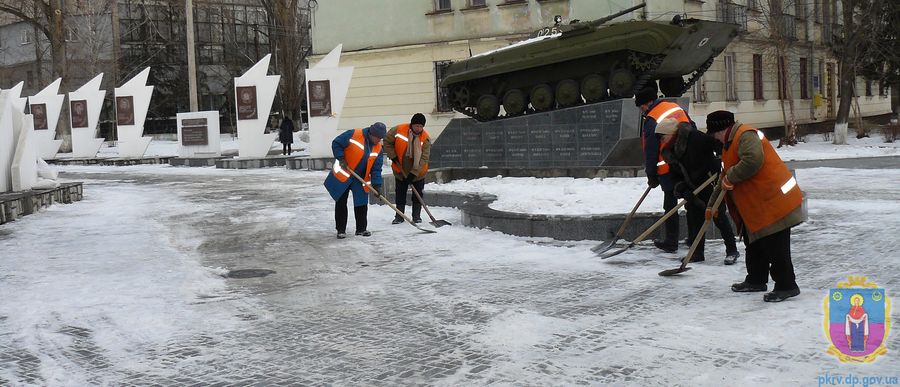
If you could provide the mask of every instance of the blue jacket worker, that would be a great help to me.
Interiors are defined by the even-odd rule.
[[[349,130],[337,136],[332,142],[332,149],[335,159],[334,164],[324,183],[329,193],[336,202],[335,207],[335,220],[338,240],[346,238],[346,228],[348,215],[347,202],[350,192],[353,191],[353,202],[357,236],[370,236],[371,232],[367,231],[367,214],[368,194],[371,185],[376,191],[381,192],[383,156],[382,147],[382,140],[386,133],[386,125],[379,121],[366,128]],[[352,170],[365,181],[365,185],[347,170],[348,168]]]

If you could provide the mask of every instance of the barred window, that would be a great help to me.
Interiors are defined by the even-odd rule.
[[[441,83],[444,79],[447,66],[452,62],[449,61],[435,61],[434,64],[435,81],[436,101],[436,112],[451,112],[452,110],[449,100],[449,93],[447,88],[441,87]]]

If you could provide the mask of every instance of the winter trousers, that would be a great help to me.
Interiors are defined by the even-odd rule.
[[[678,242],[679,228],[679,217],[677,213],[665,220],[664,230],[665,228],[664,244],[677,246]],[[678,200],[673,190],[664,190],[664,198],[663,207],[665,212],[667,213],[677,205]]]
[[[409,191],[409,186],[412,185],[424,199],[425,193],[424,194],[425,179],[414,181],[414,177],[403,179],[403,180],[395,178],[395,195],[396,207],[401,213],[405,213],[405,209],[407,194]],[[412,198],[412,217],[414,220],[421,219],[421,214],[422,204],[414,194],[411,194]]]
[[[746,253],[747,275],[745,281],[752,284],[766,284],[770,274],[774,283],[774,291],[798,289],[795,279],[795,275],[791,259],[790,246],[790,228],[759,239],[752,243],[747,244],[746,224],[743,228]]]
[[[283,143],[283,155],[290,155],[292,152],[291,147],[291,143]]]
[[[337,233],[345,233],[347,224],[348,215],[347,202],[351,191],[348,187],[344,194],[335,202],[335,220]],[[367,227],[367,205],[354,206],[354,213],[356,225],[356,232],[366,231]]]
[[[685,205],[687,213],[688,235],[689,239],[692,244],[705,221],[705,209],[713,190],[713,187],[707,187],[695,196],[700,202],[692,199],[688,199]],[[736,241],[733,229],[726,212],[727,208],[723,200],[718,209],[718,216],[713,218],[715,226],[718,228],[726,246],[726,255],[737,251]],[[692,258],[693,259],[704,257],[705,243],[705,236],[704,234]]]

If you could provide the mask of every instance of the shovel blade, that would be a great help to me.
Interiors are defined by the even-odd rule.
[[[440,220],[435,220],[429,223],[433,226],[437,228],[445,226],[453,225],[452,224],[445,220],[442,220],[438,219]]]
[[[678,268],[665,270],[658,273],[659,276],[673,276],[687,271],[691,269],[690,267],[680,267]]]
[[[591,248],[591,251],[597,254],[599,254],[603,253],[607,251],[613,247],[618,238],[617,238],[603,244],[599,244]]]
[[[620,254],[624,252],[630,248],[631,247],[630,245],[610,252],[606,252],[601,254],[597,254],[602,258],[600,259],[606,259]]]

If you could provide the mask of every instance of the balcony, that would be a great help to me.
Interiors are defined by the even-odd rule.
[[[739,31],[743,32],[747,32],[747,20],[746,7],[738,4],[728,3],[719,3],[717,9],[717,21],[740,25]]]

